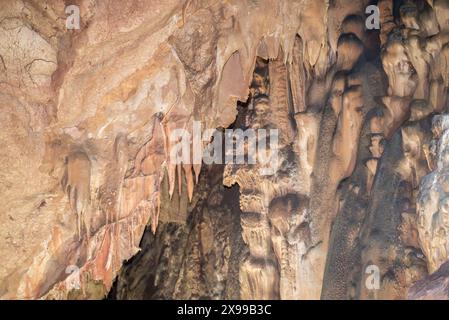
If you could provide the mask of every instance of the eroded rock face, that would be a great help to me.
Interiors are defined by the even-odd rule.
[[[427,264],[430,275],[414,284],[410,289],[408,293],[408,299],[448,299],[448,261],[447,227],[449,186],[448,165],[448,152],[447,143],[449,128],[448,115],[434,116],[433,123],[433,138],[430,149],[431,167],[433,171],[422,179],[420,190],[418,197],[418,219],[417,224],[420,244],[426,257]]]
[[[449,172],[448,167],[449,161],[449,150],[447,144],[449,137],[449,119],[447,115],[435,116],[433,125],[434,137],[431,146],[434,159],[431,163],[434,163],[433,171],[422,179],[418,201],[418,229],[420,242],[427,259],[429,272],[435,272],[445,261],[449,260],[448,253],[449,251],[447,234],[449,211]]]
[[[107,291],[123,261],[135,254],[146,223],[150,219],[154,232],[158,224],[161,182],[167,170],[171,194],[175,193],[175,182],[185,177],[190,198],[201,166],[171,164],[168,155],[175,141],[170,140],[170,134],[178,128],[191,128],[192,120],[201,120],[204,128],[228,127],[236,116],[235,104],[238,99],[246,100],[257,52],[265,47],[267,56],[276,57],[280,43],[289,53],[300,24],[300,3],[263,1],[256,5],[249,1],[222,2],[218,1],[198,2],[170,1],[144,1],[139,3],[116,1],[74,1],[81,8],[80,30],[66,30],[65,2],[1,1],[1,83],[4,126],[2,141],[7,148],[2,155],[2,197],[8,204],[2,208],[1,232],[5,240],[0,252],[6,262],[0,270],[1,285],[0,294],[4,298],[66,297],[71,285],[63,279],[77,277],[64,270],[79,268],[81,287],[88,285],[83,281],[100,281]],[[310,50],[313,55],[312,67],[319,61],[325,67],[325,54]],[[317,42],[321,42],[325,27],[321,22]],[[177,192],[183,192],[178,182]],[[86,158],[75,156],[82,152]]]
[[[379,1],[380,30],[365,30],[365,9],[372,1],[325,0],[139,1],[73,1],[80,9],[80,29],[67,30],[65,1],[0,0],[0,99],[1,113],[0,194],[4,202],[0,214],[0,260],[0,298],[104,298],[119,273],[110,298],[376,299],[404,299],[412,283],[437,270],[447,259],[449,135],[447,116],[449,82],[449,6],[445,0]],[[278,129],[277,144],[270,137],[263,163],[227,164],[223,167],[203,167],[189,150],[176,163],[171,155],[184,136],[173,137],[181,128],[193,137],[196,120],[201,122],[202,139],[191,147],[206,152],[217,140],[211,136],[222,129]],[[368,286],[366,270],[379,270],[379,286]],[[425,281],[408,297],[418,297]],[[246,157],[253,147],[248,141],[245,146]]]
[[[448,262],[446,262],[435,272],[421,280],[417,281],[409,290],[408,298],[414,300],[446,300],[449,298],[448,289],[449,291],[448,274]]]

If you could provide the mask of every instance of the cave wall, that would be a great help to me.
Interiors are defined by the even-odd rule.
[[[324,0],[230,0],[73,1],[80,9],[80,29],[66,29],[66,1],[0,0],[0,99],[1,113],[0,194],[4,204],[0,210],[0,298],[100,298],[106,296],[119,274],[110,296],[116,298],[403,299],[414,282],[436,271],[447,261],[447,116],[440,115],[448,112],[449,4],[444,0],[379,0],[380,30],[365,30],[365,8],[374,1]],[[177,141],[170,139],[177,128],[191,130],[194,121],[201,121],[203,129],[230,128],[279,129],[279,144],[268,151],[279,154],[272,174],[262,174],[258,164],[230,164],[215,170],[191,162],[173,163],[169,155]],[[366,268],[373,265],[380,269],[380,288],[373,290],[366,287]],[[211,140],[206,137],[197,148],[205,148]]]
[[[222,184],[223,166],[214,165],[203,167],[192,201],[185,209],[180,208],[183,202],[176,198],[169,199],[168,186],[162,191],[163,201],[166,205],[161,205],[160,223],[155,234],[151,230],[151,226],[147,227],[140,244],[142,250],[123,266],[108,297],[112,299],[240,299],[239,265],[247,250],[241,237],[240,212],[238,201],[239,187],[227,188]],[[183,209],[186,214],[185,220],[175,219],[170,215],[170,211],[178,215]],[[186,192],[183,197],[187,198]]]

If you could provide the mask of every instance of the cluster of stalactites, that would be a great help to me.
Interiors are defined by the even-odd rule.
[[[384,139],[389,139],[405,122],[410,121],[408,125],[401,129],[405,159],[399,169],[402,176],[416,186],[428,170],[424,160],[426,159],[426,142],[428,138],[418,122],[433,113],[439,113],[447,109],[447,93],[449,82],[449,75],[446,71],[449,61],[449,38],[448,17],[443,14],[449,10],[444,1],[405,1],[398,9],[399,15],[395,21],[393,13],[393,1],[389,0],[379,1],[381,29],[380,35],[382,50],[381,56],[383,68],[388,78],[388,86],[387,95],[380,99],[385,107],[382,115],[376,115],[370,121],[371,132],[372,136],[370,150],[372,157],[365,162],[368,169],[368,190],[370,190],[379,159],[383,152]]]

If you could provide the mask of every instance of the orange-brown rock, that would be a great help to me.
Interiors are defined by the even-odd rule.
[[[372,1],[332,0],[181,0],[77,0],[70,4],[79,9],[79,28],[69,28],[73,13],[67,13],[67,1],[0,0],[0,143],[0,194],[3,204],[0,213],[0,299],[98,299],[106,296],[118,298],[249,299],[398,299],[423,297],[446,281],[444,265],[448,259],[448,154],[449,8],[446,0],[378,1],[380,30],[366,30],[367,7]],[[257,158],[257,162],[207,164],[197,160],[213,149],[225,147],[218,135],[231,130],[256,130],[260,135],[242,142],[246,159]],[[379,286],[367,285],[367,269],[379,271]],[[197,124],[201,123],[200,140],[191,140]],[[230,153],[217,153],[216,160],[229,159]],[[265,140],[264,153],[253,151]]]

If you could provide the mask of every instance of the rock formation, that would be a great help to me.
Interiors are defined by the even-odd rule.
[[[69,5],[66,1],[0,0],[0,101],[1,111],[0,194],[5,203],[0,211],[0,298],[5,299],[240,299],[367,299],[446,298],[449,253],[449,120],[449,3],[445,0],[360,0],[163,0],[75,0]],[[377,19],[378,28],[371,28],[367,20]]]

